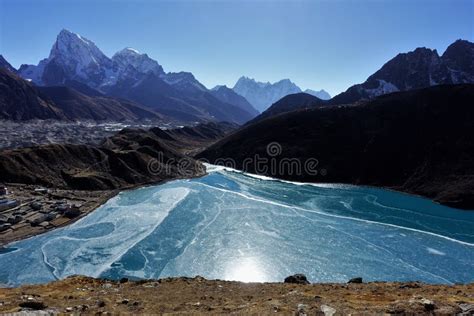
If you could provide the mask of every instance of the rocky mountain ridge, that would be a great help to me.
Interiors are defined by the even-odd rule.
[[[330,104],[347,104],[362,100],[371,99],[381,95],[393,92],[410,90],[445,84],[451,84],[474,83],[474,43],[464,40],[457,40],[448,47],[444,53],[440,56],[436,50],[423,47],[415,49],[414,51],[399,54],[382,66],[382,68],[370,76],[364,83],[354,85],[344,92],[331,99]]]
[[[203,175],[205,170],[201,163],[191,158],[187,154],[192,151],[199,151],[221,138],[234,129],[236,125],[226,124],[207,123],[196,126],[173,130],[163,130],[159,128],[153,128],[149,130],[137,129],[124,129],[99,145],[52,144],[9,150],[0,151],[0,182],[9,183],[37,185],[62,189],[85,190],[109,190],[122,189],[150,183],[155,183],[165,180],[177,178],[185,178]],[[186,160],[186,165],[179,164]]]

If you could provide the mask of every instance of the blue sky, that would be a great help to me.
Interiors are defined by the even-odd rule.
[[[302,88],[325,89],[333,95],[347,89],[350,85],[361,82],[399,52],[406,52],[420,46],[435,48],[441,54],[451,42],[459,38],[474,40],[474,0],[454,0],[394,1],[390,0],[280,1],[249,0],[191,1],[112,0],[108,1],[72,0],[0,0],[0,53],[16,67],[23,63],[35,63],[47,56],[56,36],[63,27],[92,40],[108,56],[121,49],[130,46],[148,54],[162,65],[166,71],[190,71],[209,88],[222,83],[231,87],[242,74],[263,81],[275,81],[288,77]]]

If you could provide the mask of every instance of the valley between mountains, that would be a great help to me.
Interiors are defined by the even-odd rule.
[[[217,86],[209,90],[189,72],[165,72],[162,66],[148,55],[127,47],[108,58],[90,39],[63,29],[58,35],[49,56],[35,65],[23,65],[17,70],[4,58],[0,58],[0,118],[4,120],[5,143],[0,144],[0,181],[9,186],[45,187],[50,190],[105,192],[112,192],[178,178],[202,176],[206,173],[203,162],[218,163],[231,159],[231,167],[249,172],[292,181],[324,183],[343,183],[381,187],[426,197],[442,204],[461,209],[474,209],[474,145],[473,141],[474,65],[474,44],[465,40],[458,40],[451,44],[441,56],[434,50],[422,48],[395,56],[365,81],[332,98],[326,91],[302,90],[287,78],[275,83],[264,83],[242,76],[232,88]],[[309,174],[303,170],[287,168],[276,172],[259,170],[255,162],[243,164],[245,160],[256,155],[280,163],[288,161],[300,163],[313,158],[317,164],[317,172]],[[21,237],[14,223],[0,233],[4,242]],[[21,202],[38,198],[19,189],[17,199]],[[267,146],[274,142],[280,147],[277,155],[270,155]],[[150,166],[158,157],[159,172],[150,172]],[[90,202],[96,206],[103,202],[100,198]],[[47,230],[54,228],[46,222],[43,226]],[[83,216],[94,208],[88,207]],[[184,170],[180,164],[186,160]]]
[[[207,87],[188,71],[171,72],[146,53],[127,47],[108,57],[92,40],[63,28],[57,36],[48,55],[36,64],[22,64],[17,70],[0,54],[0,263],[0,285],[18,288],[0,289],[0,312],[39,311],[58,313],[124,312],[129,313],[287,313],[332,315],[336,313],[444,314],[473,312],[472,282],[474,185],[474,43],[459,38],[442,53],[422,46],[396,55],[363,81],[332,97],[322,86],[303,89],[287,78],[272,83],[241,76],[232,88],[222,85]],[[330,283],[310,284],[304,275],[287,276],[304,271],[311,281]],[[426,283],[411,282],[416,277]]]

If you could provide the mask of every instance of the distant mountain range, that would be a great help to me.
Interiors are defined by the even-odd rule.
[[[126,48],[118,52],[109,58],[91,41],[79,35],[66,30],[61,30],[52,48],[49,57],[40,61],[38,65],[22,65],[18,71],[19,75],[39,86],[67,86],[73,89],[78,89],[78,82],[84,88],[88,87],[89,93],[93,91],[106,95],[127,99],[141,104],[154,111],[185,122],[218,121],[226,121],[238,123],[244,123],[259,113],[252,108],[248,109],[248,103],[243,107],[238,104],[231,104],[217,97],[194,77],[191,73],[186,72],[172,73],[166,73],[158,62],[132,48]],[[235,95],[227,100],[239,98]]]
[[[379,70],[369,77],[364,83],[354,85],[344,92],[331,99],[331,104],[335,104],[352,103],[360,100],[371,99],[380,95],[400,91],[404,91],[444,84],[474,83],[474,43],[464,40],[457,40],[448,47],[442,56],[439,56],[436,50],[425,48],[418,48],[411,52],[399,54],[388,62]]]
[[[384,65],[363,83],[354,85],[344,92],[332,98],[326,91],[302,90],[287,78],[274,83],[264,83],[242,76],[232,89],[225,86],[218,86],[209,90],[189,72],[166,72],[158,62],[132,48],[125,48],[109,58],[91,41],[79,35],[63,29],[58,35],[48,57],[40,61],[38,65],[22,65],[17,71],[0,54],[0,66],[11,74],[1,73],[4,85],[0,92],[1,118],[22,119],[42,118],[115,120],[140,119],[161,119],[178,121],[186,124],[211,121],[227,121],[232,123],[243,124],[255,118],[252,122],[281,113],[314,106],[348,104],[377,97],[384,94],[444,84],[474,83],[474,44],[464,40],[458,40],[449,46],[440,57],[435,49],[418,48],[411,52],[399,54]],[[13,107],[12,102],[22,106]],[[56,87],[54,90],[41,87]],[[81,103],[87,110],[78,107]]]
[[[287,95],[302,92],[302,90],[295,84],[288,79],[284,79],[274,83],[266,82],[259,82],[253,79],[243,76],[236,83],[233,88],[233,90],[248,100],[258,111],[262,112],[275,102]],[[331,96],[324,90],[316,91],[307,89],[305,92],[313,95],[321,99],[330,99]]]
[[[474,83],[474,44],[464,40],[458,40],[449,46],[441,58],[434,49],[418,48],[411,52],[400,54],[389,61],[379,70],[368,78],[364,83],[354,85],[344,92],[327,101],[304,93],[299,93],[287,95],[276,102],[248,123],[253,123],[269,117],[291,111],[316,107],[355,103],[360,101],[373,99],[381,95],[400,91],[404,91],[444,84]]]

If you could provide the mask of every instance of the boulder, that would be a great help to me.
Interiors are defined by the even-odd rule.
[[[71,219],[76,217],[80,215],[80,213],[81,213],[79,209],[76,208],[72,208],[68,210],[64,213],[64,216]]]
[[[19,304],[20,307],[25,308],[36,310],[42,310],[46,308],[47,307],[43,302],[33,301],[27,301]]]
[[[363,283],[363,281],[362,277],[355,277],[357,278],[353,278],[348,281],[348,283],[354,283],[358,284]]]
[[[284,283],[303,284],[310,284],[310,282],[309,282],[304,274],[294,274],[296,275],[289,276],[284,279]]]

